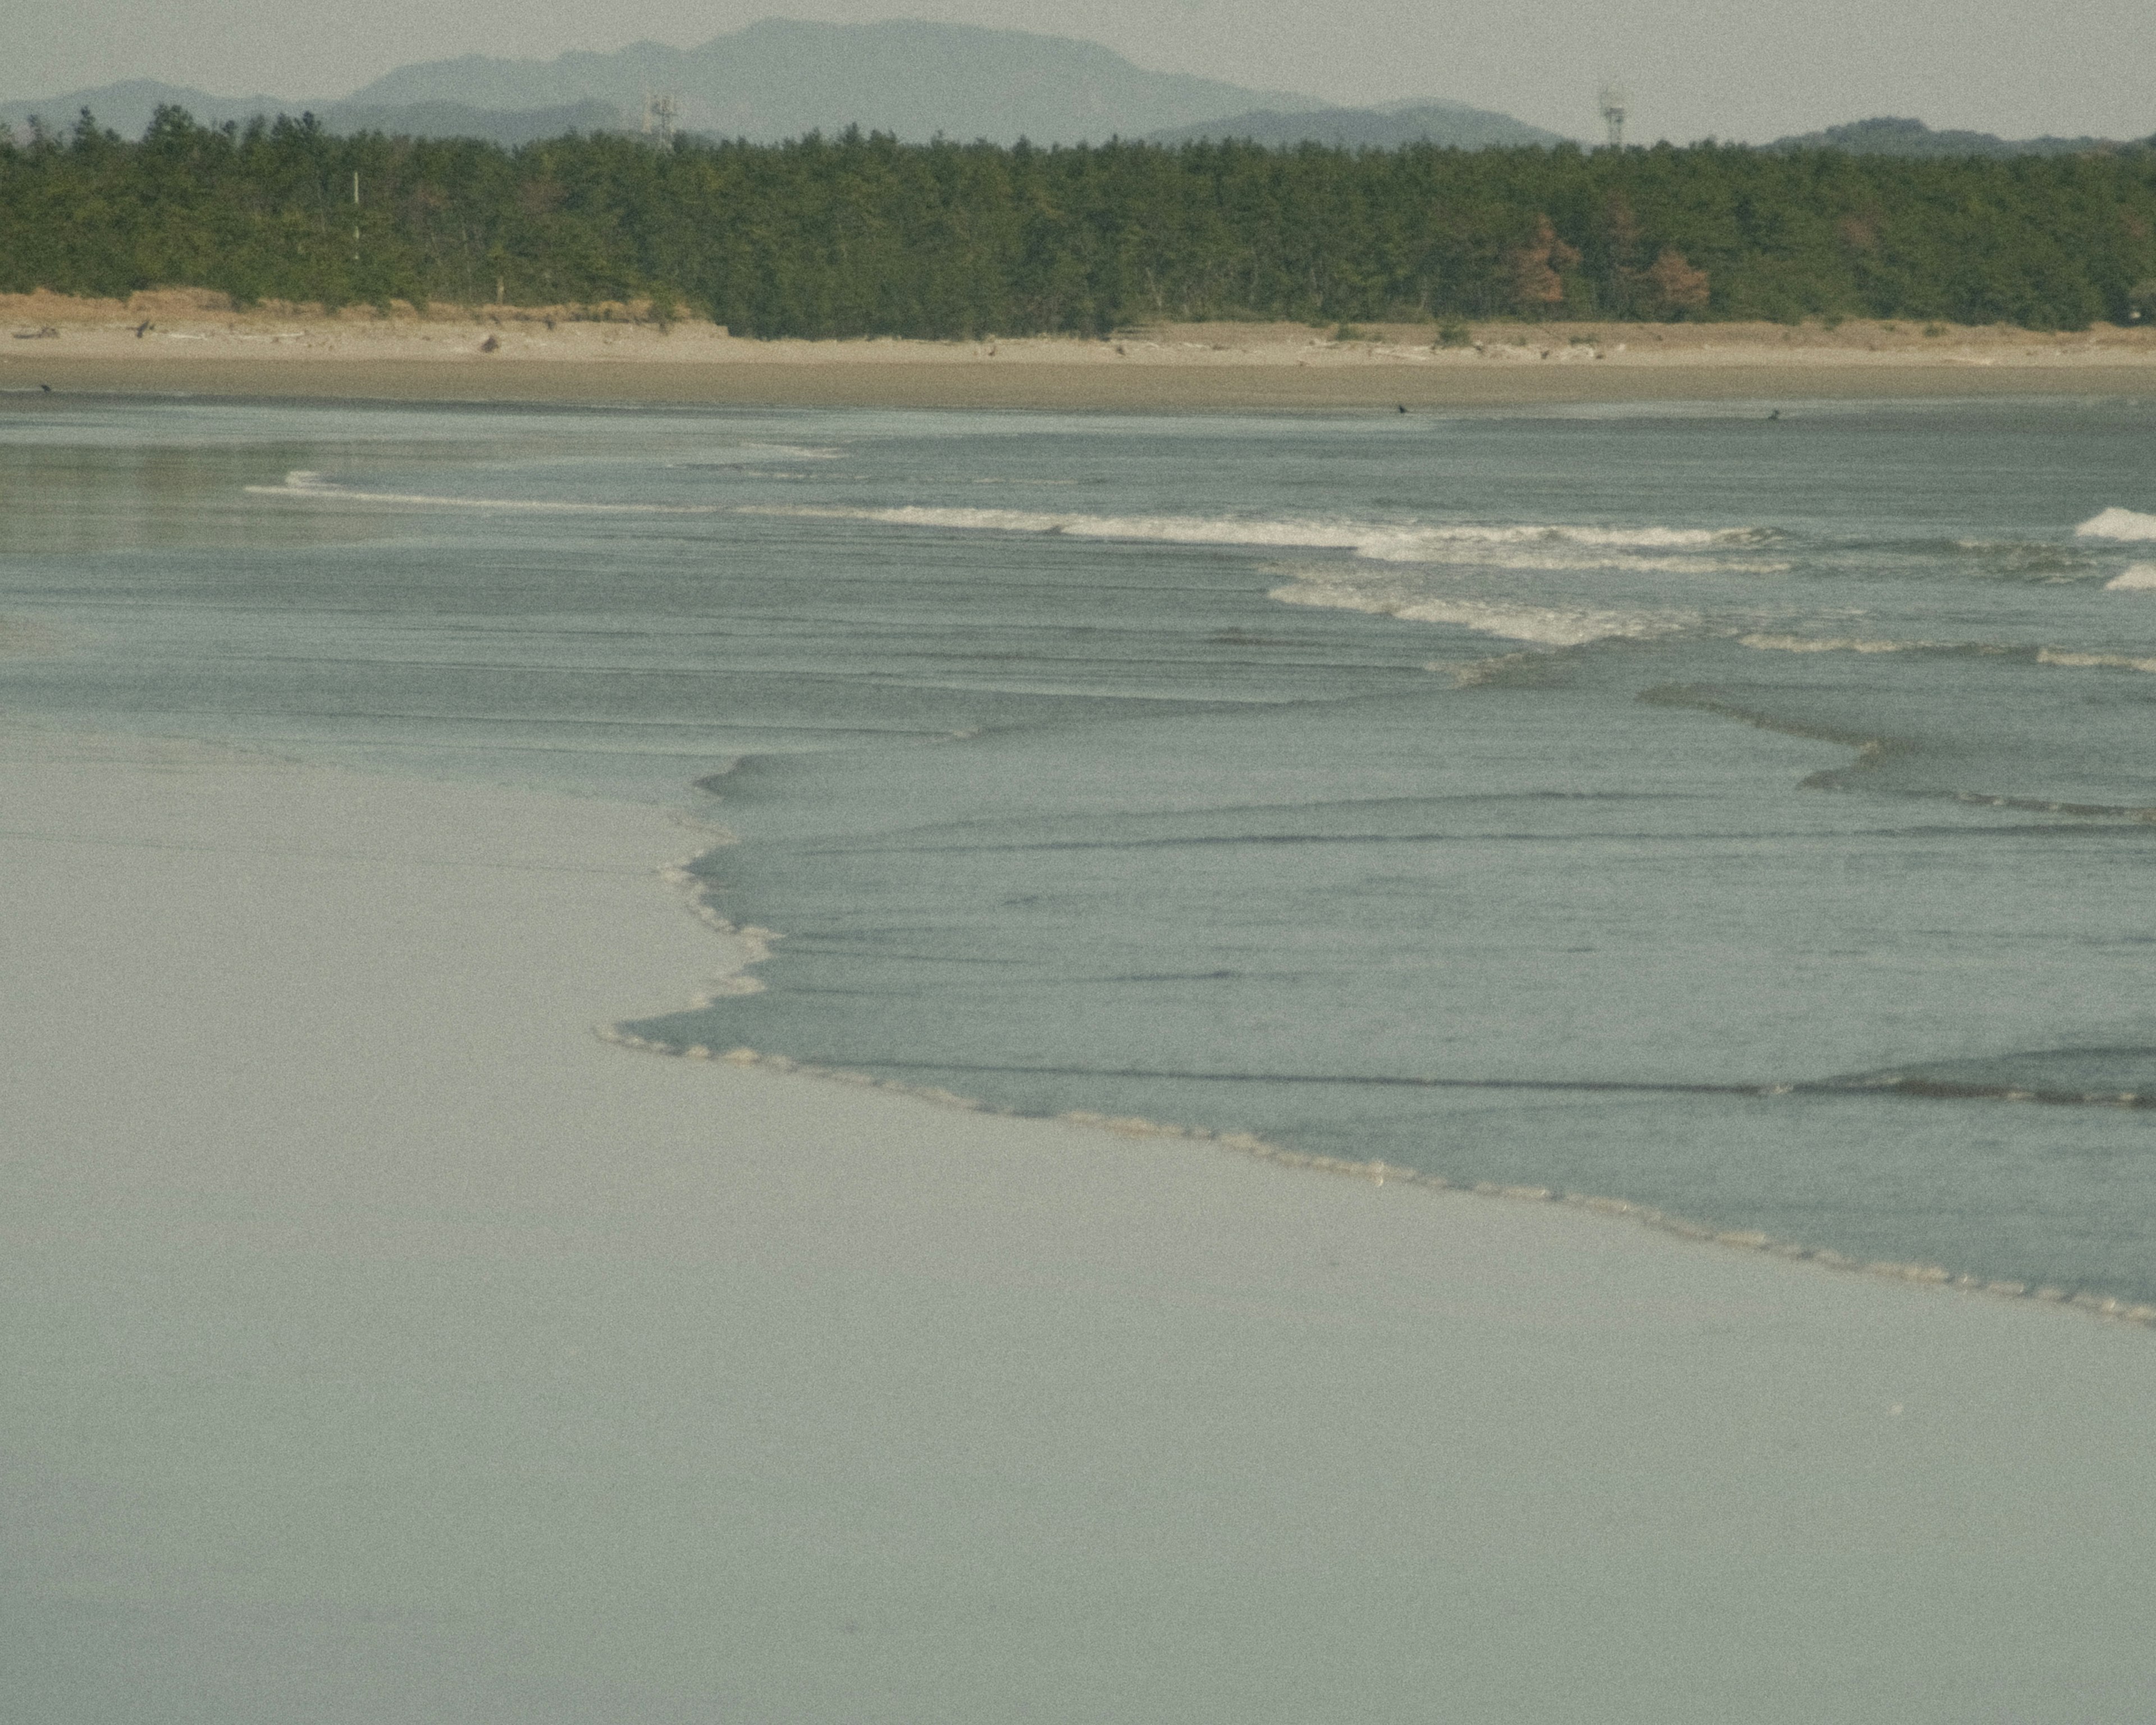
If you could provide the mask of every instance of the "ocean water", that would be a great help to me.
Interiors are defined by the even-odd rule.
[[[1614,1197],[1820,1249],[2142,1301],[2156,1297],[2156,403],[2070,400],[1654,407],[1285,418],[234,406],[0,402],[0,710],[14,721],[213,739],[396,772],[566,788],[683,805],[709,830],[685,878],[744,960],[704,1004],[660,1002],[625,1031],[671,1048],[753,1049],[952,1091],[1021,1112],[1134,1115],[1446,1176]]]

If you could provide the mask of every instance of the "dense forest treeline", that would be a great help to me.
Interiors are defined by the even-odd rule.
[[[475,140],[331,136],[308,121],[208,128],[169,108],[134,142],[83,120],[69,132],[0,141],[0,290],[119,296],[157,285],[216,288],[241,301],[587,303],[648,297],[757,336],[1088,332],[1166,317],[1375,321],[1402,317],[1774,318],[1850,315],[2066,328],[2156,314],[2156,148],[2090,156],[1921,161],[1712,145],[1639,149],[1270,149],[1236,142],[1038,148],[898,141],[853,132],[772,146],[575,135],[511,149]]]

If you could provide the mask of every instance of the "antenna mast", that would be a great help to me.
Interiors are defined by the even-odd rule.
[[[670,91],[645,95],[642,128],[646,136],[658,136],[662,141],[671,142],[675,136],[680,110],[680,97]]]
[[[1621,148],[1623,144],[1623,130],[1630,106],[1628,92],[1622,85],[1614,82],[1604,82],[1599,90],[1598,100],[1599,110],[1607,129],[1607,142],[1611,148]]]

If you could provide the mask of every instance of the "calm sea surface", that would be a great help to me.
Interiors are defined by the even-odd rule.
[[[762,1050],[942,1086],[1031,1113],[1083,1109],[1257,1133],[1302,1150],[1623,1198],[1819,1247],[2145,1300],[2155,1297],[2156,941],[2156,403],[2066,401],[1628,408],[1276,419],[25,403],[0,404],[0,709],[13,720],[226,741],[401,773],[551,786],[687,805],[732,835],[694,865],[716,912],[778,937],[729,995],[630,1027],[665,1043]]]

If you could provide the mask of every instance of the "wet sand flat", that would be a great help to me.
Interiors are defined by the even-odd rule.
[[[1631,401],[1843,399],[2039,394],[2156,395],[2156,368],[2135,366],[2024,367],[1990,371],[1884,366],[1799,370],[1738,364],[1581,370],[1424,371],[1150,367],[1119,372],[1096,367],[994,367],[977,363],[897,365],[835,362],[814,365],[506,361],[132,362],[58,358],[41,365],[0,366],[0,389],[49,386],[56,392],[203,397],[465,402],[567,402],[762,407],[828,407],[1199,412],[1382,410]]]
[[[763,1068],[660,1058],[603,1042],[594,1027],[690,997],[719,961],[656,870],[702,842],[649,809],[362,775],[189,746],[19,732],[0,741],[6,1089],[0,1092],[0,1449],[9,1514],[0,1554],[0,1665],[23,1716],[44,1721],[711,1720],[2128,1720],[2156,1703],[2147,1605],[2156,1536],[2156,1337],[2074,1311],[1837,1274],[1575,1211],[1265,1164],[1215,1146],[983,1115]]]

